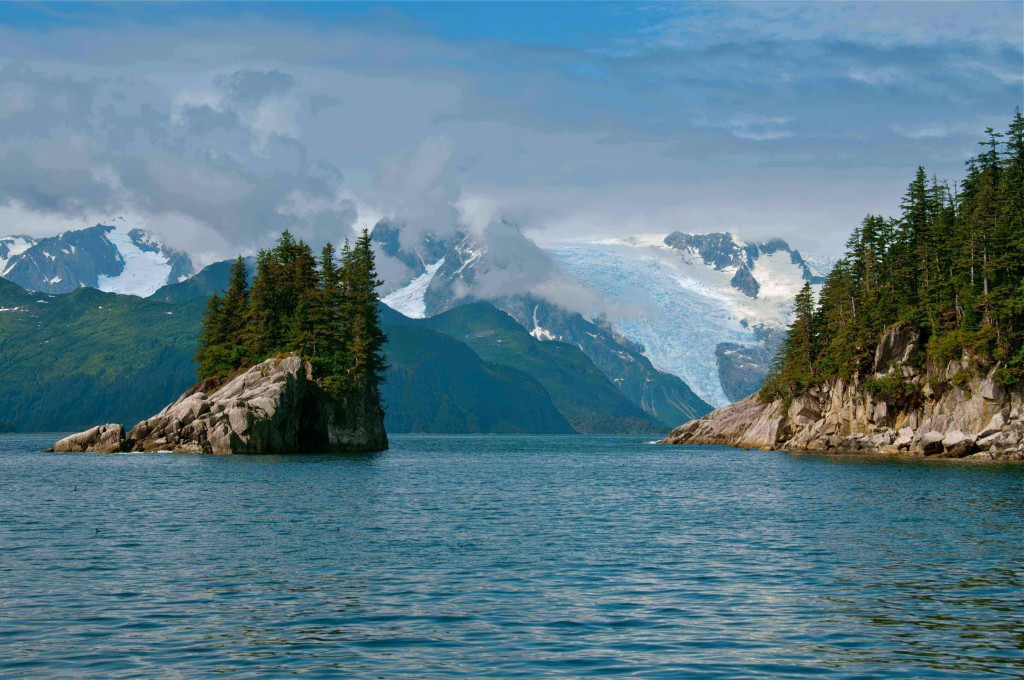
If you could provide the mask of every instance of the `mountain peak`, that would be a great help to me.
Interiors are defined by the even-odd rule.
[[[190,257],[159,242],[153,235],[138,228],[127,230],[113,225],[97,224],[91,227],[63,232],[58,235],[37,240],[13,236],[0,239],[0,275],[28,290],[50,293],[66,293],[83,287],[147,297],[165,284],[183,281],[194,273],[195,267]]]

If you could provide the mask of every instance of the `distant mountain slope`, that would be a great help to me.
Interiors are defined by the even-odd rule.
[[[106,293],[87,288],[62,295],[31,293],[0,279],[0,420],[21,431],[75,431],[103,422],[122,422],[132,424],[155,413],[196,381],[192,357],[202,312],[211,291],[201,289],[204,283],[218,288],[218,266],[204,276],[169,287],[151,299]],[[388,407],[386,426],[393,432],[478,433],[570,433],[574,430],[555,407],[543,385],[518,369],[485,362],[461,341],[428,328],[409,328],[398,313],[386,312],[384,329],[391,336],[387,349],[390,368],[382,390]]]
[[[620,391],[652,417],[669,422],[682,422],[704,414],[711,404],[720,405],[742,397],[761,384],[777,348],[778,332],[786,327],[795,294],[805,281],[820,285],[828,258],[806,258],[779,238],[750,244],[729,233],[652,235],[588,242],[558,243],[540,247],[507,222],[494,222],[481,232],[454,231],[443,241],[436,239],[420,250],[406,243],[397,251],[400,226],[382,222],[373,235],[385,260],[401,257],[393,266],[406,273],[391,282],[386,302],[413,316],[434,316],[461,305],[484,299],[508,312],[539,340],[568,342],[579,347]],[[591,310],[591,319],[570,310],[582,300]]]
[[[27,292],[10,282],[0,280],[0,403],[0,415],[21,431],[80,430],[100,422],[136,422],[154,413],[196,381],[192,357],[198,321],[204,302],[197,301],[180,307],[86,288],[61,296]]]
[[[578,431],[591,434],[636,432],[643,433],[662,431],[666,425],[652,417],[618,390],[577,346],[565,343],[540,341],[533,337],[511,316],[485,301],[456,307],[442,314],[425,319],[419,324],[447,334],[465,343],[486,361],[519,369],[537,379],[547,390],[555,405]]]
[[[516,296],[496,301],[498,305],[526,327],[532,336],[541,340],[562,342],[578,347],[627,399],[641,408],[654,419],[668,423],[685,422],[709,413],[713,408],[702,399],[678,376],[657,369],[645,355],[645,347],[619,334],[606,321],[590,322],[578,313],[570,312],[535,296]]]
[[[0,252],[5,264],[0,273],[5,278],[28,290],[57,294],[85,287],[146,297],[165,284],[183,281],[194,273],[194,266],[188,255],[168,248],[140,229],[127,230],[109,225],[97,225],[90,228],[68,232],[28,243],[15,237],[0,239],[7,254]]]
[[[813,270],[797,250],[792,249],[783,239],[773,239],[763,242],[747,244],[732,234],[723,233],[691,234],[675,231],[664,238],[664,244],[673,249],[690,252],[701,257],[706,264],[719,271],[732,272],[731,285],[749,297],[757,299],[762,283],[754,273],[757,262],[762,256],[783,253],[788,255],[790,263],[799,269],[801,279],[816,284],[824,283],[824,276]]]
[[[387,405],[386,426],[390,432],[455,433],[573,433],[574,429],[556,408],[544,387],[531,376],[514,368],[485,362],[466,345],[442,333],[423,328],[386,323],[388,357],[390,365],[381,393]]]
[[[496,223],[480,236],[458,232],[446,241],[449,245],[438,260],[422,268],[422,272],[403,288],[394,291],[383,301],[406,314],[431,317],[479,299],[486,299],[509,314],[538,340],[564,342],[577,347],[624,396],[655,422],[669,423],[685,421],[709,413],[712,407],[697,396],[680,378],[656,369],[644,354],[644,348],[607,327],[603,327],[561,307],[556,303],[530,294],[515,294],[541,279],[558,280],[558,267],[550,256],[509,223]],[[387,256],[395,250],[387,245],[397,241],[393,224],[381,223],[373,233],[373,238],[383,238],[379,248]],[[435,238],[424,252],[438,258],[438,242]]]
[[[230,272],[233,260],[226,260],[208,265],[195,275],[184,281],[163,286],[154,292],[149,298],[155,301],[171,303],[180,303],[199,298],[207,299],[215,292],[220,293],[227,289],[230,276]],[[246,258],[250,281],[254,272],[255,258]]]

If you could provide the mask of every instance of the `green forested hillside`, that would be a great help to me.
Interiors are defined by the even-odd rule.
[[[868,215],[848,240],[846,253],[827,278],[816,304],[809,285],[797,297],[794,320],[776,363],[761,393],[763,399],[789,398],[820,381],[866,373],[884,328],[903,322],[922,330],[929,361],[941,368],[967,354],[976,370],[996,370],[997,378],[1007,387],[1024,381],[1024,118],[1018,110],[1006,134],[988,130],[982,153],[967,162],[967,176],[957,185],[931,177],[920,167],[904,195],[898,218]],[[870,387],[891,392],[903,389],[891,380]]]
[[[578,347],[558,342],[541,342],[534,338],[509,315],[484,301],[456,307],[442,314],[416,322],[424,326],[447,334],[467,344],[485,361],[522,370],[543,384],[555,405],[577,431],[594,434],[631,432],[640,433],[660,432],[669,428],[653,419],[617,389]]]
[[[389,407],[386,422],[389,429],[395,432],[456,433],[573,433],[573,428],[552,403],[551,397],[540,383],[522,371],[485,362],[464,344],[446,335],[424,328],[386,324],[390,367],[381,391]]]
[[[12,283],[0,279],[0,418],[22,431],[47,431],[80,429],[107,421],[135,422],[156,412],[195,381],[195,368],[192,358],[203,301],[172,305],[85,288],[63,295],[28,293]]]
[[[73,431],[110,421],[131,425],[155,413],[196,381],[196,369],[192,359],[206,299],[166,288],[162,294],[186,301],[176,304],[85,289],[58,296],[29,293],[0,278],[0,421],[6,429],[25,431]],[[462,342],[430,328],[409,328],[403,316],[384,309],[384,329],[390,336],[386,350],[389,367],[381,391],[387,408],[386,425],[391,432],[487,432],[564,433],[573,431],[541,383],[518,369],[486,362]]]

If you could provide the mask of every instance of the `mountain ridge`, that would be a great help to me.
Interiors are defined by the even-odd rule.
[[[192,259],[185,253],[169,248],[141,229],[126,230],[112,225],[98,224],[85,229],[66,231],[54,236],[38,239],[28,239],[24,237],[5,237],[0,240],[0,258],[3,262],[0,275],[27,290],[55,294],[66,293],[85,287],[146,297],[163,285],[185,281],[196,272]]]

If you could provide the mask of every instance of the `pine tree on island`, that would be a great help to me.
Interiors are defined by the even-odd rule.
[[[196,356],[199,380],[222,380],[278,354],[297,353],[312,364],[314,378],[337,403],[339,416],[356,424],[363,418],[381,418],[383,411],[379,389],[386,366],[384,347],[387,338],[380,325],[377,288],[383,283],[378,279],[369,233],[365,229],[352,246],[346,241],[339,256],[329,242],[316,258],[309,245],[285,231],[272,249],[259,251],[251,287],[245,262],[240,256],[232,266],[229,286],[223,295],[212,295],[203,317]]]
[[[809,284],[799,293],[789,334],[760,393],[762,400],[792,399],[814,384],[836,378],[844,380],[869,373],[874,353],[885,328],[905,323],[921,331],[929,362],[940,367],[968,355],[976,371],[995,370],[996,378],[1007,387],[1024,385],[1024,117],[1018,109],[1005,135],[988,129],[981,154],[967,162],[967,175],[957,189],[928,176],[924,168],[919,168],[903,199],[899,218],[868,215],[847,241],[846,253],[827,276],[816,305]],[[908,388],[896,376],[867,383],[868,388],[898,398]]]

